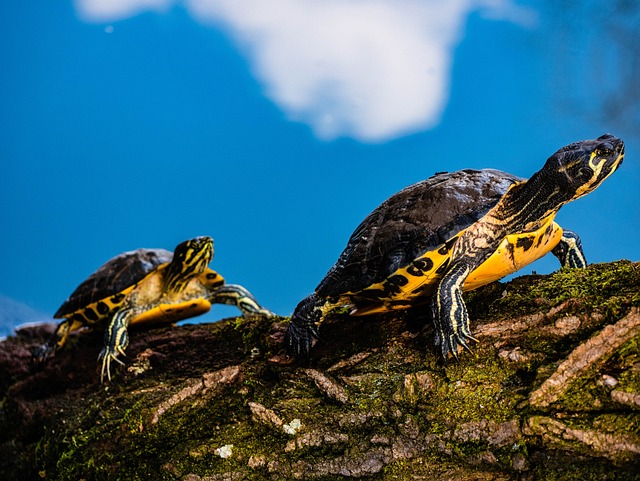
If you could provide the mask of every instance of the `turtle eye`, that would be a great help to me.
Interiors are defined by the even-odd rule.
[[[606,148],[602,148],[598,149],[597,154],[600,157],[609,157],[613,155],[613,150],[610,149],[605,147]]]
[[[609,157],[614,155],[614,150],[613,145],[609,142],[602,142],[595,150],[595,152],[598,157]]]

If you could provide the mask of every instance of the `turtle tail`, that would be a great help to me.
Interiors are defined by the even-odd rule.
[[[317,326],[321,319],[322,312],[321,307],[325,304],[326,300],[319,297],[316,293],[312,293],[301,301],[295,309],[290,321],[285,337],[285,345],[289,353],[299,358],[307,357],[314,342],[318,340]]]

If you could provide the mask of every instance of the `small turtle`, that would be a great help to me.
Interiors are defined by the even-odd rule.
[[[213,239],[203,236],[188,240],[178,245],[173,253],[163,249],[139,249],[123,253],[109,260],[78,287],[56,312],[54,318],[63,319],[50,339],[34,353],[34,360],[38,363],[43,363],[65,344],[71,332],[83,327],[107,324],[103,348],[98,358],[102,361],[101,380],[106,376],[111,379],[110,365],[112,360],[124,364],[117,356],[124,355],[129,342],[127,328],[129,324],[149,323],[147,324],[172,323],[208,312],[214,303],[235,305],[245,314],[257,314],[273,316],[272,312],[260,306],[254,297],[242,286],[225,283],[223,277],[208,267],[213,257]]]
[[[450,173],[439,173],[428,179],[410,186],[389,198],[370,214],[352,234],[344,251],[313,293],[300,302],[293,313],[285,338],[287,348],[297,356],[306,356],[317,337],[317,326],[330,311],[341,306],[350,306],[352,315],[362,315],[406,308],[429,300],[435,329],[435,344],[440,347],[443,357],[457,356],[460,348],[468,348],[472,337],[462,292],[480,287],[514,272],[551,251],[565,267],[584,268],[586,264],[579,237],[554,222],[555,215],[563,205],[589,193],[618,168],[624,156],[624,142],[608,133],[596,139],[573,143],[560,149],[528,180],[497,170],[466,170]]]

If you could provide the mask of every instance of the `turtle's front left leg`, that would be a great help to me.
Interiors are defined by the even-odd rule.
[[[262,307],[248,290],[239,285],[231,284],[226,284],[212,291],[208,298],[209,302],[212,304],[216,303],[220,304],[235,305],[245,314],[253,315],[257,314],[269,317],[275,316],[275,314],[269,310]]]
[[[472,269],[470,265],[464,262],[460,262],[450,267],[440,281],[431,301],[432,318],[436,329],[435,344],[441,348],[442,356],[446,359],[449,352],[457,359],[459,347],[470,350],[468,341],[477,341],[470,333],[469,319],[467,310],[462,297],[462,285]]]
[[[557,246],[552,250],[552,254],[556,256],[563,267],[576,268],[587,268],[587,262],[582,247],[581,241],[579,237],[575,232],[567,230],[563,230],[563,234],[561,239]]]
[[[111,362],[115,361],[123,365],[124,363],[117,356],[126,356],[125,351],[129,343],[127,328],[130,321],[134,317],[135,313],[134,309],[130,308],[123,308],[116,312],[106,330],[104,340],[104,345],[102,350],[99,355],[98,360],[102,360],[101,375],[101,382],[104,382],[105,372],[108,380],[111,381],[110,366]]]

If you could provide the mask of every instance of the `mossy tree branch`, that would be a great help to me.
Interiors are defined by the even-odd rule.
[[[0,410],[0,471],[3,479],[177,479],[186,481],[244,479],[333,479],[340,478],[473,480],[638,479],[640,466],[640,264],[622,261],[578,270],[564,270],[550,276],[524,276],[506,284],[497,283],[466,295],[474,333],[481,340],[472,353],[463,353],[460,362],[442,363],[430,347],[434,335],[423,310],[364,319],[337,314],[323,325],[309,365],[299,366],[285,355],[281,346],[286,319],[232,319],[214,323],[132,332],[126,368],[119,371],[112,382],[101,386],[95,367],[102,336],[98,333],[81,334],[41,372],[29,368],[30,350],[45,339],[47,328],[27,328],[0,344],[1,403]]]

